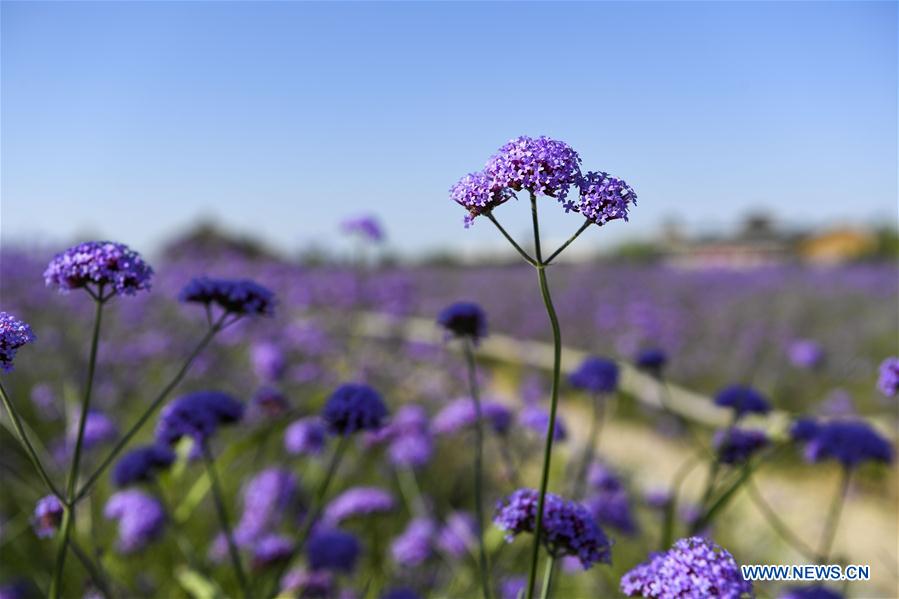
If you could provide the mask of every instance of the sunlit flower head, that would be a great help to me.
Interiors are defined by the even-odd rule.
[[[4,371],[11,371],[13,368],[13,361],[18,349],[25,345],[34,341],[35,337],[29,325],[10,314],[6,312],[0,312],[0,368]]]
[[[104,299],[116,295],[132,295],[139,291],[149,289],[153,271],[140,255],[123,244],[106,241],[91,241],[76,245],[55,256],[50,262],[44,274],[46,284],[63,292],[84,288],[100,297]]]

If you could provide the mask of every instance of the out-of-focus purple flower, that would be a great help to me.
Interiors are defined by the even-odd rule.
[[[341,230],[345,233],[358,236],[368,241],[376,243],[384,240],[385,236],[382,226],[376,218],[372,216],[363,216],[344,220],[341,224]]]
[[[643,499],[646,505],[650,508],[657,510],[662,510],[666,508],[672,500],[672,493],[666,489],[656,488],[645,491]]]
[[[812,585],[814,586],[792,587],[787,589],[782,594],[778,595],[778,599],[843,599],[844,595],[837,591],[820,585]]]
[[[611,543],[588,510],[582,505],[576,502],[566,500],[548,492],[545,497],[542,540],[550,554],[559,557],[567,555],[573,555],[578,557],[585,570],[596,563],[611,563]],[[524,532],[533,533],[536,525],[537,506],[539,498],[538,491],[531,489],[519,489],[507,498],[499,502],[494,517],[494,523],[507,533],[505,538],[510,542],[518,534]]]
[[[457,302],[443,309],[438,316],[437,323],[446,330],[448,334],[458,337],[471,339],[475,344],[487,335],[487,323],[486,314],[480,306],[471,302]]]
[[[297,501],[299,494],[299,483],[295,474],[284,468],[273,467],[264,469],[255,475],[248,481],[243,490],[243,512],[234,532],[235,539],[239,545],[245,546],[253,542],[270,530],[292,505]]]
[[[588,473],[587,481],[592,492],[589,497],[584,503],[600,525],[613,528],[626,535],[631,535],[637,532],[638,526],[632,514],[627,489],[615,471],[610,467],[602,463],[593,463]]]
[[[433,553],[436,530],[435,522],[429,518],[416,518],[409,523],[403,533],[393,540],[390,547],[391,556],[396,564],[405,567],[416,567],[425,562]]]
[[[0,369],[8,372],[13,369],[13,361],[18,349],[27,344],[33,342],[36,338],[29,325],[7,312],[0,311]]]
[[[484,171],[492,181],[492,185],[519,191],[523,189],[538,195],[550,196],[564,202],[571,186],[576,184],[581,177],[579,156],[568,144],[542,136],[535,138],[521,136],[506,143],[488,161]]]
[[[33,596],[37,596],[38,595],[32,592],[32,588],[28,582],[24,580],[14,580],[14,581],[0,585],[0,599],[26,599]]]
[[[92,241],[76,245],[55,256],[50,262],[44,273],[44,278],[47,286],[55,287],[62,292],[85,288],[96,295],[103,286],[103,298],[113,295],[132,295],[141,290],[148,290],[153,273],[152,268],[144,262],[140,255],[123,244],[106,241]]]
[[[55,416],[57,412],[57,398],[51,386],[46,383],[38,383],[32,387],[30,394],[30,398],[33,404],[42,412],[42,416],[46,418]]]
[[[893,459],[893,448],[891,443],[866,422],[849,420],[837,420],[813,425],[805,424],[797,432],[797,423],[792,427],[792,438],[806,441],[805,456],[809,462],[819,462],[831,459],[838,461],[846,468],[853,468],[867,461],[886,463],[891,463]]]
[[[668,361],[668,356],[663,350],[656,348],[647,348],[640,351],[635,358],[635,364],[637,368],[657,377],[660,377]]]
[[[617,365],[613,360],[597,357],[587,357],[576,370],[569,375],[569,382],[572,387],[593,393],[612,393],[618,388],[619,370]]]
[[[603,225],[611,221],[619,219],[628,220],[629,205],[636,205],[637,196],[633,189],[624,181],[603,172],[589,172],[577,180],[580,194],[577,203],[571,202],[566,203],[566,208],[581,213],[584,217],[598,225]]]
[[[382,427],[388,415],[388,411],[379,393],[368,385],[350,383],[341,385],[329,397],[322,411],[322,416],[331,433],[338,435],[348,435],[358,431],[375,430]]]
[[[803,417],[795,420],[791,425],[789,431],[790,437],[795,441],[809,441],[818,433],[818,425],[813,419]]]
[[[312,570],[325,570],[349,573],[353,571],[361,551],[360,543],[354,535],[337,529],[322,528],[314,531],[307,544],[307,559],[309,566]]]
[[[523,576],[515,576],[504,578],[500,584],[500,595],[502,599],[519,599],[519,597],[525,590],[527,583],[527,577]]]
[[[179,295],[179,300],[186,303],[199,303],[207,306],[216,305],[227,313],[238,315],[252,315],[269,316],[273,315],[276,304],[274,294],[268,289],[259,284],[249,280],[214,279],[206,277],[200,277],[192,280],[183,288]]]
[[[456,433],[466,428],[472,427],[476,421],[476,407],[474,401],[470,398],[460,398],[449,403],[433,417],[431,424],[431,431],[439,435]],[[511,411],[501,403],[492,401],[481,401],[482,415],[496,433],[502,434],[508,431],[511,421]]]
[[[652,555],[649,560],[635,567],[621,578],[620,589],[626,595],[657,599],[704,599],[708,597],[719,597],[723,599],[739,599],[745,595],[752,595],[752,584],[742,578],[740,568],[730,553],[711,541],[698,537],[679,539],[668,551]]]
[[[210,439],[219,425],[237,422],[243,417],[244,409],[243,404],[229,395],[215,391],[200,391],[179,397],[165,406],[162,411],[156,430],[156,437],[159,442],[173,446],[179,439],[186,436],[192,438],[196,444],[195,451]]]
[[[295,421],[286,428],[284,434],[284,445],[287,452],[292,455],[316,455],[320,454],[326,442],[327,432],[324,422],[318,417],[313,416],[303,418]]]
[[[86,417],[82,445],[84,449],[90,449],[112,441],[118,436],[118,428],[109,416],[98,410],[90,410]],[[68,445],[73,445],[77,437],[77,423],[75,423],[74,428],[70,429],[69,434]]]
[[[282,594],[287,593],[292,597],[300,599],[328,599],[334,596],[334,582],[333,575],[324,569],[320,571],[295,569],[285,574],[280,581],[280,590]]]
[[[168,446],[154,444],[133,449],[120,458],[114,467],[111,475],[114,483],[117,487],[123,487],[137,482],[152,480],[155,471],[167,468],[175,461],[176,455]]]
[[[410,433],[401,435],[392,441],[388,448],[388,459],[396,467],[418,468],[425,466],[431,459],[433,452],[433,441],[428,433]]]
[[[769,440],[764,431],[731,427],[717,432],[714,437],[713,444],[720,462],[726,464],[735,465],[744,463],[755,453],[769,444]]]
[[[443,552],[455,558],[460,558],[474,548],[477,542],[477,525],[473,516],[466,512],[457,511],[449,514],[446,518],[444,524],[437,533],[436,544]]]
[[[896,397],[899,393],[899,357],[887,357],[881,364],[879,368],[879,376],[877,386],[878,390],[886,397]]]
[[[283,350],[277,345],[271,342],[259,342],[252,346],[250,352],[251,363],[255,374],[264,381],[276,381],[282,378],[286,370],[287,362]]]
[[[540,406],[533,405],[523,407],[519,414],[519,422],[522,426],[535,432],[542,436],[546,435],[549,424],[549,413]],[[567,428],[560,415],[557,414],[553,432],[553,439],[559,441],[564,441],[567,437]]]
[[[835,389],[829,393],[819,406],[817,410],[819,414],[824,416],[839,417],[853,416],[857,413],[851,395],[843,389]]]
[[[258,417],[262,415],[272,418],[276,418],[285,414],[288,410],[290,406],[287,398],[282,392],[273,387],[264,386],[258,389],[251,399],[251,415]]]
[[[276,534],[269,534],[259,539],[255,544],[253,548],[253,555],[252,564],[254,569],[259,570],[282,561],[290,557],[293,549],[293,542],[288,538],[282,535]]]
[[[389,492],[377,487],[354,487],[345,491],[333,499],[325,509],[323,519],[330,524],[338,524],[347,519],[360,516],[364,516],[392,511],[395,507],[394,497]]]
[[[422,596],[411,589],[407,587],[397,587],[386,590],[380,597],[380,599],[422,599]]]
[[[54,495],[48,495],[37,501],[32,520],[32,524],[36,534],[40,538],[49,538],[55,535],[60,525],[64,512],[64,507],[58,498]]]
[[[769,402],[763,395],[756,390],[750,387],[741,385],[734,385],[725,388],[718,392],[714,399],[714,403],[721,407],[731,408],[735,413],[736,417],[739,418],[749,413],[766,414],[772,410]]]
[[[118,520],[118,549],[124,553],[129,553],[141,550],[151,542],[159,537],[164,528],[166,517],[162,506],[155,498],[141,491],[134,489],[128,489],[113,494],[106,503],[104,510],[104,516],[111,520]]]
[[[470,226],[474,218],[483,213],[487,213],[513,197],[512,192],[493,180],[486,172],[475,172],[467,174],[451,187],[449,191],[451,199],[465,208],[468,212],[465,219],[466,226]]]
[[[818,343],[809,339],[799,339],[792,342],[788,348],[788,356],[791,363],[798,368],[809,369],[813,369],[821,365],[825,356],[824,351]]]

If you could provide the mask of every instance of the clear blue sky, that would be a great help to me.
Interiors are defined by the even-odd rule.
[[[329,243],[342,216],[374,212],[386,223],[394,247],[403,250],[476,247],[498,239],[486,221],[464,231],[462,209],[447,200],[447,188],[462,174],[480,168],[492,151],[512,136],[544,134],[566,140],[580,152],[586,168],[608,171],[629,180],[641,197],[630,224],[612,223],[583,243],[650,235],[669,217],[705,230],[732,223],[759,206],[791,224],[897,219],[897,5],[893,3],[320,3],[2,3],[2,232],[5,241],[34,238],[60,240],[88,234],[120,240],[146,251],[193,220],[209,216],[232,229],[262,235],[272,244],[291,250],[310,242]],[[550,235],[565,237],[581,221],[551,206]],[[515,232],[525,229],[524,206],[505,206],[499,215]]]

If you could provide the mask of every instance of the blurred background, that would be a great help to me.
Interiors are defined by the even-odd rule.
[[[151,298],[111,308],[110,344],[100,363],[120,367],[98,391],[98,406],[124,418],[143,386],[159,381],[164,364],[188,346],[190,315],[173,307],[178,288],[198,274],[253,277],[277,292],[284,309],[273,324],[237,330],[199,366],[190,386],[226,382],[244,398],[270,383],[315,407],[327,388],[348,375],[378,382],[401,400],[422,401],[434,409],[458,394],[459,366],[428,327],[442,306],[462,298],[485,307],[495,339],[484,346],[486,389],[513,407],[546,395],[549,330],[532,273],[484,218],[465,229],[463,209],[448,199],[448,188],[513,136],[545,135],[571,143],[589,170],[604,170],[629,182],[640,197],[628,223],[617,221],[583,234],[550,272],[567,350],[604,355],[628,364],[645,348],[660,348],[670,357],[667,379],[682,416],[674,420],[652,408],[659,388],[630,381],[599,448],[604,460],[622,472],[634,497],[663,486],[689,452],[682,442],[688,431],[707,434],[716,415],[696,407],[727,383],[749,382],[769,396],[781,416],[869,417],[895,441],[898,404],[874,391],[879,363],[899,351],[899,206],[897,200],[897,5],[893,3],[81,3],[3,2],[1,6],[0,301],[32,324],[46,351],[61,358],[17,369],[14,390],[32,400],[36,428],[48,439],[65,437],[66,413],[80,382],[87,307],[44,288],[40,273],[53,254],[80,240],[106,238],[126,243],[150,260],[158,274]],[[873,583],[855,586],[852,597],[891,597],[898,581],[896,468],[860,473],[837,542],[840,560],[872,564]],[[816,538],[837,469],[812,470],[792,454],[758,477],[763,496],[806,537]],[[767,529],[752,501],[742,495],[715,533],[745,563],[800,563],[805,559]],[[35,541],[9,543],[28,530],[29,491],[0,501],[0,548],[10,576],[36,555],[51,555]],[[547,199],[542,213],[547,247],[562,243],[582,222]],[[531,215],[524,204],[509,202],[495,214],[527,248]],[[584,439],[586,405],[570,395],[562,410],[574,439]],[[644,557],[649,546],[638,539],[618,543],[617,575]],[[465,494],[433,473],[420,483],[437,498]],[[275,378],[258,363],[273,345],[288,363]],[[236,463],[229,486],[235,496],[254,464]],[[204,544],[215,526],[202,520],[191,533]],[[649,514],[639,515],[644,532],[658,526]],[[378,234],[346,222],[365,217]],[[590,585],[572,577],[571,597]],[[124,563],[108,566],[124,579],[130,576]],[[695,495],[702,477],[685,485]]]

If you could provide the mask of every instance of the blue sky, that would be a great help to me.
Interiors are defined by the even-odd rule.
[[[641,198],[630,223],[613,223],[581,242],[581,246],[651,235],[669,218],[703,230],[728,226],[758,207],[793,225],[897,220],[897,5],[893,3],[208,3],[2,3],[2,232],[4,241],[31,239],[62,241],[87,235],[121,240],[147,252],[195,219],[211,218],[233,230],[262,236],[271,244],[290,251],[310,243],[331,244],[341,217],[371,212],[385,221],[393,247],[405,251],[494,247],[498,237],[487,221],[462,229],[463,210],[447,199],[447,188],[462,175],[478,168],[499,145],[520,133],[565,139],[580,152],[587,169],[608,171],[630,181]],[[581,222],[546,201],[549,236],[564,237]],[[515,233],[526,230],[525,205],[505,205],[498,215]]]

